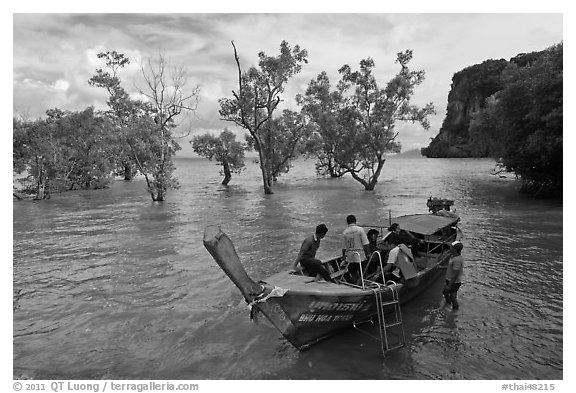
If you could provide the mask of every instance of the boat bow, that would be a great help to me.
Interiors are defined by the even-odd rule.
[[[210,226],[205,229],[203,241],[205,247],[220,267],[239,289],[247,302],[251,310],[255,308],[263,313],[282,334],[287,337],[291,337],[293,333],[296,329],[282,306],[281,302],[277,301],[287,292],[279,288],[273,287],[266,285],[262,285],[254,281],[246,272],[229,237],[221,230],[219,226]]]

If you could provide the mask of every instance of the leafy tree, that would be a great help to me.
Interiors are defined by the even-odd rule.
[[[59,148],[58,152],[60,156],[55,160],[56,180],[59,184],[58,188],[70,190],[77,189],[96,189],[108,186],[113,171],[114,159],[112,151],[113,144],[109,142],[110,128],[106,119],[96,115],[92,106],[81,112],[72,112],[56,110],[47,110],[47,121],[54,129],[54,133],[58,141]]]
[[[141,68],[146,87],[138,90],[146,97],[147,101],[134,100],[129,97],[117,75],[118,70],[128,64],[130,60],[114,51],[99,54],[99,58],[105,58],[107,66],[113,74],[98,69],[96,75],[89,81],[92,85],[104,88],[109,92],[108,104],[111,116],[114,121],[121,136],[123,157],[131,163],[130,168],[135,167],[145,178],[148,191],[153,201],[164,201],[168,190],[180,187],[173,173],[175,169],[172,159],[175,153],[181,148],[172,133],[177,126],[175,120],[183,111],[195,111],[199,96],[199,88],[187,89],[187,77],[183,68],[170,69],[161,54],[156,65],[150,61]]]
[[[113,51],[99,53],[97,57],[104,60],[108,71],[101,69],[97,69],[95,75],[90,78],[88,82],[91,86],[103,88],[108,92],[107,104],[110,109],[107,114],[116,130],[116,139],[114,144],[117,161],[117,172],[123,176],[125,180],[130,181],[137,172],[135,161],[131,154],[131,149],[126,143],[127,134],[133,118],[139,114],[143,109],[141,103],[131,99],[126,91],[121,85],[121,81],[118,76],[118,71],[130,63],[129,59],[123,54]]]
[[[315,157],[317,161],[315,166],[317,174],[323,176],[327,175],[334,179],[342,176],[349,171],[340,167],[335,158],[336,148],[338,139],[337,136],[341,128],[338,122],[339,110],[343,105],[342,91],[335,91],[331,92],[331,86],[327,74],[323,71],[318,76],[316,80],[311,80],[304,96],[300,94],[296,97],[298,104],[302,106],[302,112],[313,120],[310,125],[311,131],[311,136],[306,140],[305,152],[307,155]]]
[[[242,71],[236,48],[232,41],[238,73],[238,91],[232,91],[233,98],[223,98],[219,100],[220,106],[220,115],[223,120],[232,122],[248,131],[251,138],[249,142],[258,153],[265,194],[272,194],[272,182],[280,173],[286,170],[290,158],[280,155],[286,152],[295,151],[288,146],[279,148],[283,140],[289,142],[293,140],[293,135],[305,129],[291,114],[285,114],[284,120],[274,121],[273,115],[281,101],[280,94],[284,92],[284,87],[290,78],[301,71],[302,63],[307,63],[307,51],[297,45],[292,49],[286,41],[282,41],[279,55],[275,57],[267,55],[260,51],[258,67],[252,66],[246,71]],[[289,128],[291,136],[283,135]]]
[[[27,173],[25,179],[21,180],[22,183],[29,182],[29,184],[25,184],[24,193],[32,195],[36,199],[46,199],[50,197],[50,181],[49,172],[51,172],[52,162],[51,158],[55,156],[54,145],[51,141],[52,139],[51,130],[44,120],[28,121],[20,121],[15,119],[13,133],[13,172],[17,174]]]
[[[310,83],[305,95],[299,99],[304,105],[303,109],[316,125],[324,141],[320,155],[332,157],[340,171],[347,171],[368,190],[373,190],[377,183],[385,162],[387,153],[400,151],[400,145],[396,140],[398,134],[395,130],[396,123],[402,121],[419,122],[425,129],[429,128],[428,115],[435,113],[431,102],[422,108],[409,103],[416,87],[424,81],[424,71],[412,71],[407,67],[412,58],[412,50],[398,53],[396,62],[400,64],[401,68],[397,75],[388,82],[385,88],[380,88],[373,73],[374,61],[370,58],[361,60],[359,71],[352,71],[349,65],[342,66],[339,71],[341,78],[335,92],[330,92],[329,78],[324,74],[320,74],[316,81]]]
[[[303,142],[307,140],[309,133],[303,118],[299,113],[289,110],[284,110],[281,117],[275,118],[270,121],[268,127],[261,132],[263,142],[261,146],[264,151],[264,155],[269,156],[269,167],[273,182],[282,174],[288,172],[292,165],[293,160],[303,152],[304,147]],[[249,149],[256,149],[255,144],[255,139],[249,135],[246,137]]]
[[[222,171],[219,173],[224,176],[222,184],[227,185],[230,181],[233,173],[240,174],[245,167],[244,156],[245,145],[241,142],[235,140],[236,136],[229,129],[224,129],[222,133],[218,136],[214,136],[208,133],[201,135],[196,135],[190,143],[193,145],[193,149],[197,154],[210,160],[215,159],[218,164],[222,166]]]

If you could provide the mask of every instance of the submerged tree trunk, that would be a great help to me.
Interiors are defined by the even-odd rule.
[[[147,189],[151,197],[152,201],[157,202],[159,202],[164,201],[165,197],[165,190],[162,189],[162,187],[159,187],[159,183],[156,179],[150,180],[148,174],[144,173],[144,175],[147,185]]]
[[[273,190],[272,189],[272,178],[266,169],[267,168],[262,167],[263,183],[264,189],[264,193],[268,195],[274,194]]]
[[[340,165],[349,172],[353,178],[364,186],[366,191],[373,191],[375,187],[378,182],[378,179],[380,175],[384,164],[386,160],[381,158],[378,162],[377,168],[371,176],[369,176],[368,180],[358,175],[359,171],[352,170],[350,166],[344,165]]]
[[[48,184],[48,178],[46,175],[46,171],[44,166],[43,157],[37,157],[36,160],[37,164],[36,185],[36,194],[33,200],[38,200],[49,199]]]
[[[153,196],[153,200],[157,202],[163,202],[165,199],[165,192],[163,191],[158,191],[155,198]]]
[[[341,177],[338,172],[336,168],[334,166],[330,165],[329,164],[328,170],[330,178],[336,178]]]
[[[228,185],[231,179],[231,175],[230,166],[227,160],[225,158],[222,162],[223,165],[224,175],[225,176],[222,182],[222,185]]]
[[[49,193],[47,190],[47,179],[43,177],[42,177],[38,179],[36,190],[36,195],[33,199],[38,200],[49,199]]]
[[[385,159],[379,158],[377,168],[373,175],[371,176],[367,185],[365,185],[365,190],[369,191],[373,191],[378,181],[382,169],[385,162]]]
[[[260,148],[259,152],[260,162],[260,166],[262,174],[263,183],[264,189],[264,194],[270,195],[274,193],[272,189],[272,181],[273,181],[271,172],[269,169],[269,159],[264,152]]]
[[[130,181],[133,179],[134,173],[136,171],[134,171],[130,162],[123,162],[123,170],[124,180],[126,181]]]

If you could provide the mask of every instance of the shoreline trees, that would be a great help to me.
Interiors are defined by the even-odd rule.
[[[13,173],[26,175],[21,181],[24,188],[20,191],[36,200],[49,199],[52,192],[82,189],[94,189],[105,188],[109,184],[114,166],[114,145],[111,141],[110,125],[107,119],[94,112],[93,108],[89,107],[83,111],[73,112],[54,109],[47,111],[47,118],[32,121],[14,120],[13,137]]]
[[[316,173],[336,178],[348,173],[367,190],[374,190],[389,153],[400,151],[397,124],[401,122],[419,123],[425,130],[429,128],[428,116],[436,112],[431,103],[419,107],[411,103],[415,88],[424,81],[424,71],[413,71],[408,66],[413,57],[410,50],[398,53],[396,61],[401,69],[381,88],[374,74],[375,62],[370,58],[362,59],[356,71],[346,64],[339,69],[340,79],[333,88],[325,70],[309,83],[305,92],[295,97],[301,112],[279,108],[287,82],[307,63],[307,51],[282,41],[279,55],[270,56],[260,51],[258,65],[242,70],[236,46],[232,43],[238,76],[238,89],[232,92],[232,98],[221,98],[219,112],[222,120],[230,122],[249,132],[244,143],[236,141],[234,134],[226,129],[216,138],[208,134],[195,137],[191,142],[195,153],[222,164],[223,184],[229,183],[233,173],[241,173],[244,168],[244,150],[251,148],[257,151],[265,194],[273,194],[273,182],[289,170],[294,159],[303,154],[316,157]],[[107,69],[97,69],[88,84],[107,90],[107,112],[95,112],[92,107],[76,112],[54,109],[47,110],[47,118],[33,121],[13,119],[13,171],[17,174],[26,173],[26,191],[36,199],[49,198],[51,193],[66,190],[104,188],[115,174],[121,174],[126,181],[139,172],[145,179],[147,190],[153,201],[164,201],[168,191],[179,187],[174,171],[173,157],[180,148],[175,136],[176,118],[186,111],[195,112],[201,95],[199,87],[187,88],[187,77],[183,68],[169,68],[163,55],[141,67],[144,85],[139,92],[146,100],[133,99],[124,88],[118,74],[131,61],[121,53],[112,51],[97,54],[105,63]],[[472,118],[469,131],[471,140],[490,140],[506,170],[516,173],[521,181],[521,191],[541,196],[556,196],[562,193],[562,118],[563,49],[561,43],[544,52],[520,55],[504,69],[501,76],[503,88],[488,98],[485,105]]]

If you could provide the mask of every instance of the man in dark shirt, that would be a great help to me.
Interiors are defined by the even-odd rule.
[[[294,268],[297,268],[298,262],[302,268],[306,269],[309,274],[313,276],[320,275],[325,281],[333,281],[330,276],[330,273],[324,267],[319,259],[315,258],[316,253],[320,245],[321,238],[324,238],[328,230],[325,224],[319,224],[316,228],[315,233],[305,238],[303,242],[299,253],[294,262]]]

